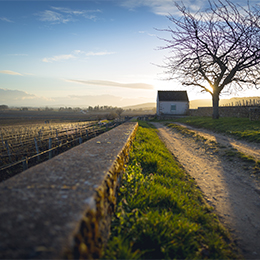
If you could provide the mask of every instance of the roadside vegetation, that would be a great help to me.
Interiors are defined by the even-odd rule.
[[[121,186],[118,196],[117,208],[112,221],[111,236],[103,256],[104,259],[221,259],[231,259],[238,258],[236,251],[227,231],[223,228],[209,206],[205,202],[202,194],[194,182],[174,159],[172,155],[161,141],[157,135],[157,131],[144,122],[139,122],[139,128],[135,139],[126,171],[121,182]]]
[[[208,129],[213,131],[227,134],[232,136],[238,139],[242,139],[247,141],[260,143],[260,121],[251,121],[247,118],[224,117],[214,121],[211,117],[199,117],[191,116],[189,117],[174,119],[175,122],[179,122],[183,123],[200,128]]]

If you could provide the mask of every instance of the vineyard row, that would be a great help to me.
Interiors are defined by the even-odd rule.
[[[9,139],[9,142],[5,140],[2,140],[1,154],[0,165],[0,182],[16,174],[21,172],[26,169],[43,161],[50,159],[54,156],[61,153],[98,135],[114,127],[120,123],[118,122],[112,122],[98,125],[93,123],[85,125],[81,127],[77,126],[77,128],[64,129],[64,127],[59,132],[56,127],[55,135],[49,133],[50,138],[46,136],[48,135],[43,135],[43,130],[40,135],[39,132],[33,137],[32,135],[32,140],[27,140],[27,142],[20,143],[12,142],[11,144],[10,140],[19,140],[19,135],[17,138]]]

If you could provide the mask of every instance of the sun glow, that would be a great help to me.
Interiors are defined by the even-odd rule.
[[[213,93],[214,90],[211,84],[207,82],[205,88],[209,91],[207,92]]]

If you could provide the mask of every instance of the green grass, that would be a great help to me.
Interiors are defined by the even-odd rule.
[[[211,130],[216,132],[225,133],[229,135],[233,136],[238,139],[241,139],[253,142],[257,142],[260,143],[260,121],[251,121],[247,118],[237,118],[227,117],[219,118],[218,120],[214,120],[210,117],[187,117],[183,118],[174,119],[175,122],[179,122],[194,126],[199,128],[203,128]]]
[[[116,212],[112,222],[111,236],[103,256],[104,259],[221,259],[231,259],[238,258],[227,231],[222,227],[217,218],[212,212],[212,208],[205,204],[203,196],[193,180],[183,170],[157,136],[157,130],[150,127],[145,123],[139,122],[140,125],[132,149],[128,166],[126,171],[122,179],[121,186],[118,196],[118,202]]]

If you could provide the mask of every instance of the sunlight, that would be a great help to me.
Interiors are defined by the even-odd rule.
[[[212,86],[207,82],[205,82],[205,88],[212,93],[213,93],[214,90]]]

